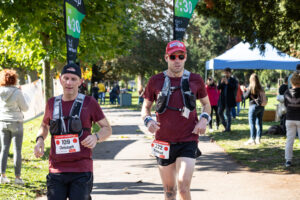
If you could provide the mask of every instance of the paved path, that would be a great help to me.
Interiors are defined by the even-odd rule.
[[[163,200],[163,191],[155,159],[150,156],[150,145],[152,140],[151,136],[147,132],[140,117],[140,113],[135,111],[112,109],[103,109],[113,128],[113,134],[108,141],[97,145],[94,151],[94,186],[92,194],[93,199],[106,200]],[[197,161],[191,188],[193,200],[198,200],[202,199],[207,200],[300,200],[300,175],[283,175],[267,173],[261,173],[251,172],[237,164],[218,146],[214,143],[210,142],[208,137],[202,136],[200,139],[199,146],[203,154]]]

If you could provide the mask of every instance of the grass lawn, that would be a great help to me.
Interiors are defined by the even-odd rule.
[[[284,151],[286,139],[286,136],[268,135],[262,134],[261,145],[255,145],[245,146],[244,142],[248,140],[250,135],[248,121],[248,105],[246,105],[246,109],[241,111],[240,116],[236,119],[233,120],[232,129],[232,133],[222,133],[223,127],[219,130],[209,134],[217,143],[219,145],[230,155],[239,163],[250,168],[250,169],[258,171],[266,171],[280,173],[295,173],[300,174],[300,144],[298,139],[295,140],[294,149],[294,156],[293,165],[289,170],[284,167],[285,158],[284,160]],[[276,100],[274,94],[268,93],[268,104],[266,108],[268,110],[275,109]],[[270,126],[275,124],[275,122],[263,122],[263,133],[268,130]]]
[[[24,124],[24,134],[22,152],[22,165],[21,176],[25,182],[25,186],[21,186],[10,183],[11,184],[0,184],[0,200],[21,200],[34,199],[38,196],[45,194],[46,190],[46,175],[48,172],[48,158],[50,146],[50,141],[48,136],[45,146],[45,154],[42,158],[38,159],[34,157],[33,151],[35,144],[36,135],[40,125],[42,118],[42,116],[39,117]],[[14,178],[13,157],[13,149],[11,145],[6,174],[11,181],[14,182]]]

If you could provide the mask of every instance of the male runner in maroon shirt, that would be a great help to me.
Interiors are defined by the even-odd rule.
[[[169,156],[169,158],[165,155],[156,155],[157,160],[166,200],[176,200],[177,184],[180,197],[183,200],[191,200],[190,186],[195,164],[195,159],[199,156],[200,152],[198,148],[198,140],[199,134],[204,134],[206,130],[206,126],[210,119],[210,103],[206,92],[205,85],[200,75],[191,73],[189,77],[189,86],[196,98],[200,100],[203,109],[198,122],[196,108],[186,115],[177,110],[167,108],[164,112],[160,114],[156,111],[156,121],[151,118],[151,108],[154,101],[156,101],[163,87],[165,78],[164,74],[161,73],[154,76],[150,79],[146,88],[144,96],[145,100],[142,109],[142,117],[149,131],[155,135],[155,141],[152,145],[152,147],[158,146],[160,149],[152,150],[158,152],[163,148]],[[172,87],[177,89],[173,90],[169,100],[168,107],[179,108],[184,108],[182,93],[180,89],[181,78],[184,74],[184,67],[187,57],[185,45],[179,41],[172,41],[166,46],[165,60],[168,64],[168,68],[165,74],[169,77]]]
[[[71,200],[86,200],[91,199],[90,195],[93,185],[93,173],[92,150],[96,145],[96,143],[105,141],[111,134],[112,130],[97,101],[89,96],[85,96],[80,114],[80,119],[83,129],[82,136],[72,134],[54,135],[51,136],[51,146],[49,158],[49,173],[47,177],[47,196],[49,200],[65,200],[68,198]],[[81,75],[81,71],[78,65],[74,64],[68,64],[63,69],[60,78],[60,82],[63,88],[63,93],[61,103],[62,116],[69,116],[73,103],[77,97],[78,93],[78,88],[82,82]],[[48,100],[46,107],[44,118],[40,127],[36,141],[37,143],[34,149],[34,153],[36,157],[40,157],[44,155],[44,141],[48,134],[50,120],[53,120],[54,101],[54,97]],[[98,124],[102,129],[97,133],[91,135],[91,128],[93,122]],[[64,119],[65,123],[68,128],[68,119]],[[66,151],[69,147],[71,150],[67,152]],[[74,145],[80,148],[73,148]]]

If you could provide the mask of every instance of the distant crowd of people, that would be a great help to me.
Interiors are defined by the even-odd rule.
[[[211,105],[211,118],[213,118],[213,112],[216,116],[215,128],[219,129],[220,121],[224,128],[224,132],[230,132],[231,130],[232,118],[236,118],[240,113],[241,102],[245,109],[245,100],[249,98],[249,114],[248,114],[250,130],[250,139],[245,143],[246,145],[253,144],[259,144],[262,131],[262,120],[266,98],[265,92],[262,87],[256,74],[252,74],[249,81],[250,83],[248,88],[244,84],[240,84],[236,78],[232,76],[232,72],[230,68],[225,68],[221,79],[217,85],[214,79],[210,77],[207,80],[206,88]],[[213,130],[212,121],[210,121],[209,126],[211,133]]]
[[[256,73],[254,73],[250,76],[248,88],[232,76],[230,67],[223,70],[223,75],[220,81],[216,85],[216,81],[210,77],[207,79],[206,88],[211,105],[211,116],[212,120],[215,112],[215,127],[218,131],[220,123],[224,126],[224,132],[230,132],[232,119],[239,115],[240,111],[240,107],[245,108],[245,100],[249,98],[249,106],[248,117],[250,132],[249,140],[244,143],[246,145],[260,144],[260,140],[262,133],[262,121],[265,107],[267,103],[267,97]],[[294,140],[298,132],[299,140],[300,138],[300,65],[298,64],[295,72],[288,77],[285,78],[283,84],[279,87],[277,99],[280,102],[278,111],[280,118],[280,126],[274,125],[272,128],[280,129],[283,133],[287,135],[287,140],[285,150],[286,167],[291,166]],[[213,123],[211,119],[209,126],[210,132],[213,132]]]
[[[109,94],[109,103],[112,104],[116,104],[116,103],[120,104],[120,87],[116,82],[111,89],[103,83],[103,81],[98,82],[94,82],[93,85],[91,89],[91,96],[95,98],[97,102],[99,102],[101,106],[103,104],[104,106],[105,102],[106,92],[110,93]],[[86,82],[83,82],[79,87],[79,93],[86,94],[84,95],[88,95],[88,86]],[[100,103],[99,101],[100,99]]]

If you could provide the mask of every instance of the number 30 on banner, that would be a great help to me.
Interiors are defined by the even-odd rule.
[[[67,18],[67,25],[69,29],[70,31],[71,29],[74,33],[76,32],[80,34],[80,25],[79,21],[74,19],[73,17],[71,20],[69,15]]]
[[[176,9],[179,9],[180,13],[181,12],[192,14],[193,10],[193,5],[191,1],[192,0],[174,0],[176,1],[175,6]]]

